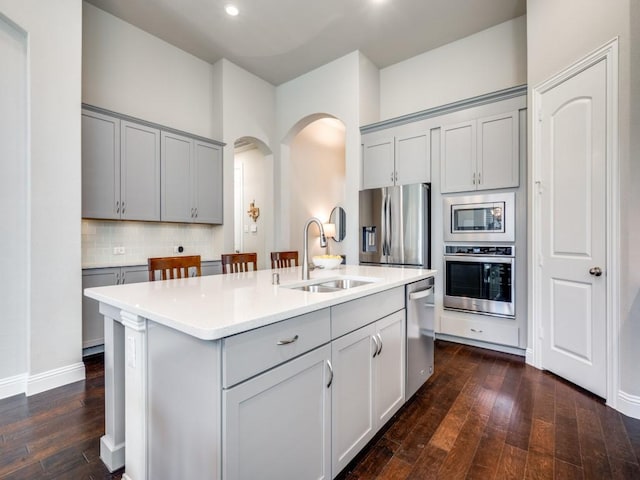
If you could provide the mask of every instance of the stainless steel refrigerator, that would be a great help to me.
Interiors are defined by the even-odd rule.
[[[360,238],[359,260],[361,264],[380,264],[430,267],[430,189],[428,184],[412,184],[408,185],[378,188],[360,191],[359,204]]]

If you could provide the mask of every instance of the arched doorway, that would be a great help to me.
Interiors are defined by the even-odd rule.
[[[303,251],[303,226],[308,218],[314,216],[324,223],[328,222],[332,209],[337,206],[343,206],[345,201],[346,172],[345,149],[345,124],[334,116],[318,114],[307,117],[296,124],[289,135],[289,179],[288,218],[289,228],[288,233],[289,249]],[[327,249],[320,247],[318,240],[314,241],[315,230],[311,231],[309,243],[310,255],[316,255],[328,253],[335,254],[343,253],[342,245],[333,239],[329,239]]]
[[[240,252],[258,252],[258,269],[269,268],[269,251],[273,242],[273,204],[272,153],[268,146],[259,139],[252,137],[240,137],[234,143],[234,250]],[[251,204],[259,210],[259,216],[250,216],[249,211]]]

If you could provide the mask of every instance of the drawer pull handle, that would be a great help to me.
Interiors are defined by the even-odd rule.
[[[295,335],[295,336],[289,339],[279,340],[277,343],[277,345],[285,345],[293,343],[298,340],[299,336],[297,335]]]
[[[377,338],[375,337],[377,336],[373,336],[371,337],[375,344],[375,347],[374,352],[372,358],[374,358],[377,356],[380,349],[380,346]]]
[[[377,353],[378,357],[381,354],[383,346],[383,342],[380,333],[379,334],[378,332],[377,337],[379,341],[379,349]]]
[[[330,378],[327,384],[327,388],[329,388],[331,385],[333,380],[334,374],[331,362],[329,361],[331,360],[327,360],[327,364],[330,372]]]
[[[472,328],[470,329],[472,332],[479,333],[483,333],[483,330],[480,330]]]

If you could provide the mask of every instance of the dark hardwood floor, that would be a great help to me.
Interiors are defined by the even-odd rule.
[[[436,347],[436,372],[423,388],[410,400],[387,426],[340,476],[340,480],[471,479],[640,479],[640,420],[631,419],[605,406],[602,400],[550,374],[525,365],[522,358],[477,348],[439,341]],[[20,396],[0,400],[0,479],[121,479],[122,472],[109,473],[99,459],[99,439],[104,430],[104,392],[102,355],[86,359],[87,380],[27,398]]]

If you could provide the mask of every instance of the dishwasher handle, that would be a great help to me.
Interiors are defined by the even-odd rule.
[[[409,300],[412,301],[427,297],[433,294],[433,287],[429,287],[429,288],[422,290],[416,291],[409,293]]]

